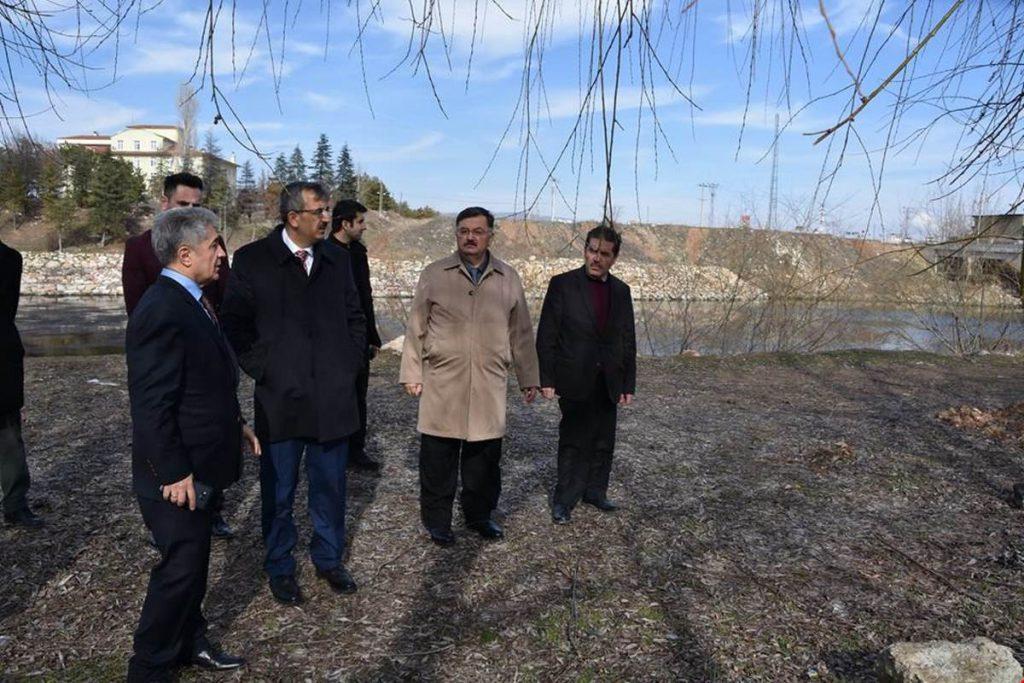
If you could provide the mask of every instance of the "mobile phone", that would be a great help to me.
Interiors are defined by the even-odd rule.
[[[214,488],[200,481],[193,481],[193,484],[196,496],[196,510],[204,510],[208,508],[212,500],[214,493]]]

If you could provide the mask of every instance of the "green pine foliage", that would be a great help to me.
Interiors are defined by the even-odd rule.
[[[348,144],[342,146],[337,163],[335,179],[337,199],[356,199],[358,182]]]
[[[330,193],[335,183],[335,178],[334,169],[331,156],[332,152],[330,144],[326,135],[321,133],[317,142],[312,162],[312,180],[320,184]]]

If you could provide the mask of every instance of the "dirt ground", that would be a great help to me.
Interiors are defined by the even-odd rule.
[[[283,608],[272,601],[262,574],[256,466],[228,493],[228,517],[239,536],[215,543],[206,608],[214,639],[249,659],[245,673],[208,680],[709,681],[871,680],[876,654],[893,641],[988,636],[1024,657],[1024,513],[1007,505],[1007,490],[1024,476],[1019,443],[939,420],[938,413],[958,405],[990,411],[1016,403],[1024,392],[1023,361],[998,356],[961,360],[918,354],[844,353],[827,355],[641,360],[638,404],[621,412],[611,496],[624,507],[615,515],[578,507],[569,526],[552,526],[548,510],[558,419],[557,405],[511,406],[500,514],[508,540],[490,545],[458,527],[458,545],[445,550],[429,544],[418,525],[415,402],[396,391],[397,359],[376,360],[371,383],[372,453],[386,464],[381,478],[355,475],[349,480],[350,568],[361,586],[354,596],[333,595],[300,553],[300,580],[308,600],[301,608]],[[37,502],[49,525],[41,532],[0,528],[0,668],[10,680],[36,675],[53,680],[102,681],[123,677],[149,568],[154,562],[129,485],[129,426],[122,356],[29,359],[27,440]],[[310,528],[300,496],[297,518],[304,536]],[[207,680],[190,670],[183,680]]]

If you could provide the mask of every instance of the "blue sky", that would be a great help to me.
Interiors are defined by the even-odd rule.
[[[329,20],[320,3],[305,2],[283,22],[283,5],[274,5],[270,20],[273,58],[263,38],[249,54],[252,37],[261,28],[257,2],[237,2],[234,62],[229,38],[230,6],[222,13],[214,56],[218,83],[262,149],[270,158],[299,144],[309,160],[318,134],[326,132],[336,152],[347,141],[360,170],[382,177],[395,194],[413,205],[429,204],[446,212],[481,203],[500,214],[513,213],[538,196],[535,214],[548,215],[552,201],[542,160],[554,160],[575,123],[579,100],[580,25],[589,26],[594,1],[546,3],[543,98],[534,90],[535,123],[524,193],[521,123],[515,118],[503,141],[521,89],[524,29],[539,0],[506,0],[499,5],[487,0],[442,0],[447,57],[437,24],[426,54],[445,113],[439,108],[423,71],[401,61],[409,45],[410,4],[403,0],[382,0],[380,14],[366,22],[362,46],[372,109],[365,96],[358,53],[354,48],[356,3],[334,3]],[[787,101],[782,95],[782,74],[776,16],[761,17],[766,27],[741,145],[740,141],[748,66],[750,1],[699,3],[696,34],[679,21],[652,38],[677,82],[699,109],[687,103],[664,77],[656,77],[650,91],[657,94],[659,122],[672,149],[656,138],[650,112],[643,107],[636,61],[625,65],[620,88],[620,120],[613,163],[613,203],[619,220],[696,223],[701,213],[698,183],[718,183],[714,217],[719,225],[749,213],[757,224],[767,215],[774,118],[777,111],[786,127],[779,144],[779,218],[791,227],[801,206],[816,220],[823,204],[830,230],[881,235],[898,229],[904,214],[919,235],[940,210],[936,179],[951,159],[960,130],[952,121],[937,124],[926,139],[888,156],[876,208],[871,170],[877,175],[892,97],[881,95],[857,122],[857,134],[827,192],[818,177],[837,152],[805,135],[836,122],[848,102],[850,78],[839,64],[816,1],[805,0],[802,15],[807,68],[797,59]],[[122,30],[114,81],[112,47],[106,45],[91,56],[88,83],[103,87],[87,95],[58,90],[57,113],[48,110],[39,80],[26,68],[19,75],[26,111],[42,112],[30,119],[30,130],[43,139],[94,131],[112,133],[132,123],[174,123],[177,85],[191,74],[204,21],[205,3],[166,0]],[[600,218],[604,193],[604,154],[600,118],[596,118],[592,146],[554,171],[563,197],[556,197],[554,214],[561,217]],[[864,43],[863,16],[877,9],[875,0],[831,0],[826,3],[839,40],[852,58]],[[872,89],[903,56],[908,38],[901,28],[880,48],[862,83]],[[232,141],[221,126],[211,127],[222,147],[242,161],[252,157]],[[210,128],[214,113],[207,88],[199,93],[201,133]],[[474,10],[479,20],[468,88],[465,81]],[[892,29],[900,3],[888,3],[881,16],[881,32]],[[904,116],[903,131],[927,119],[930,112],[913,110]],[[935,40],[956,40],[957,25],[952,25]],[[655,3],[653,12],[677,9],[681,2]],[[839,95],[804,106],[815,97],[845,88]],[[284,60],[280,55],[282,24],[287,27]],[[914,26],[933,23],[937,16],[920,16]],[[922,71],[937,61],[926,49]],[[1005,198],[997,194],[988,202],[994,211]],[[963,195],[970,200],[979,190],[972,185]]]

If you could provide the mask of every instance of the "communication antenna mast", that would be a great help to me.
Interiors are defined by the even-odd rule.
[[[772,166],[769,203],[767,219],[767,229],[776,229],[778,220],[777,215],[778,193],[778,175],[779,133],[780,129],[779,124],[779,113],[775,114],[775,136],[773,142]]]
[[[702,190],[701,195],[701,213],[703,219],[703,199],[704,195],[703,190],[708,189],[710,209],[707,224],[708,227],[713,227],[715,224],[714,215],[715,217],[715,201],[716,191],[719,186],[719,183],[710,182],[706,183],[700,183],[699,186]]]

